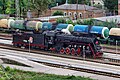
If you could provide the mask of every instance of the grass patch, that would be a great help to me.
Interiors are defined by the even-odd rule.
[[[8,67],[4,69],[6,70],[5,71],[7,75],[9,78],[8,78],[4,75],[2,74],[4,73],[0,73],[0,80],[94,80],[92,79],[78,76],[63,76],[50,74],[38,73],[33,72],[23,71],[15,69],[10,69],[12,68]]]

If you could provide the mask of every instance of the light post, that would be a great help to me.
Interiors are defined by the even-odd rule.
[[[30,52],[30,40],[28,40],[29,44],[29,54]]]
[[[33,37],[29,37],[28,44],[29,42],[29,54],[30,52],[30,44],[33,43]]]
[[[23,40],[23,42],[28,43],[29,51],[30,54],[30,47],[31,45],[29,44],[33,43],[33,38],[31,37],[29,37],[29,40]]]
[[[29,9],[27,12],[27,18],[30,19],[32,17],[31,12]]]
[[[117,43],[118,43],[116,39],[116,56],[117,54]]]
[[[85,61],[85,46],[83,46],[83,58]]]
[[[77,0],[76,5],[76,21],[78,18],[78,0]]]

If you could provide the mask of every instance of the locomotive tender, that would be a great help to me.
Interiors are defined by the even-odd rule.
[[[79,35],[76,35],[76,31],[75,34],[74,31],[75,25],[74,28],[72,26],[65,25],[61,24],[62,25],[62,29],[67,30],[68,33],[69,29],[71,31],[73,31],[73,33],[71,34],[67,34],[63,31],[58,29],[60,27],[61,28],[59,23],[59,27],[58,28],[57,26],[55,30],[44,30],[44,31],[40,33],[26,32],[22,32],[24,33],[17,32],[13,34],[13,45],[18,47],[19,45],[19,47],[23,46],[26,47],[30,46],[32,48],[37,48],[46,50],[53,51],[57,53],[69,55],[79,56],[83,56],[97,58],[102,57],[103,53],[101,50],[101,45],[100,47],[99,41],[95,35],[96,34],[81,32],[83,33],[79,33]],[[88,31],[89,33],[91,29],[93,28],[91,26],[89,30],[89,27],[88,29],[87,27]],[[72,27],[71,29],[70,27],[71,27]]]

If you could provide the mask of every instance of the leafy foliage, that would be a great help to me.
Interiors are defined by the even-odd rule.
[[[103,22],[102,26],[105,26],[109,28],[109,29],[118,27],[117,22],[116,24],[116,20],[115,22],[113,21],[109,21],[111,22],[105,21],[107,22]]]
[[[56,0],[56,3],[60,4],[58,5],[65,4],[66,0]]]
[[[94,7],[96,7],[100,9],[102,9],[102,5],[100,4],[94,4]]]
[[[62,11],[55,11],[53,14],[53,16],[59,15],[63,16],[64,15]]]
[[[65,21],[67,22],[65,23],[70,24],[74,24],[72,20],[70,19]]]
[[[32,10],[37,10],[38,11],[38,15],[42,14],[42,12],[46,11],[48,8],[49,4],[53,2],[55,0],[31,0],[29,8]]]
[[[4,11],[8,14],[12,14],[15,13],[14,5],[14,3],[15,5],[14,0],[9,0],[7,1],[6,2],[6,11]]]
[[[113,12],[118,10],[118,0],[103,0],[105,8],[106,6],[108,10],[113,13]]]
[[[66,22],[65,18],[59,18],[55,21],[58,23],[66,23]]]
[[[90,4],[90,0],[78,0],[78,4]],[[77,0],[68,0],[68,3],[72,4],[76,4],[77,2]]]
[[[77,20],[77,24],[84,25],[94,25],[94,20],[92,19],[88,19],[86,20]]]
[[[78,0],[78,4],[83,4],[81,3],[88,4],[90,5],[90,0]],[[58,5],[65,4],[66,0],[56,0],[56,3],[60,4]],[[76,4],[77,2],[77,0],[68,0],[68,3],[71,4]]]
[[[38,14],[42,14],[42,12],[47,10],[50,3],[54,3],[56,1],[54,0],[29,0],[29,3],[28,0],[19,0],[19,4],[17,5],[19,5],[20,15],[26,15],[26,13],[29,9],[38,11]],[[7,14],[15,14],[16,12],[15,0],[0,0],[0,14],[4,14],[2,13]]]
[[[1,0],[0,3],[0,10],[2,14],[4,13],[8,14],[12,14],[15,13],[14,2],[14,0]]]
[[[98,21],[94,19],[88,19],[86,20],[77,20],[77,24],[84,25],[89,25],[102,26],[108,27],[109,29],[113,28],[118,27],[117,22],[117,20],[113,21],[113,20],[109,22],[107,20],[106,22]]]
[[[28,5],[28,0],[20,0],[20,5],[19,3],[20,7],[20,14],[22,15],[26,15],[26,11],[27,13],[29,6],[28,8],[29,3]]]

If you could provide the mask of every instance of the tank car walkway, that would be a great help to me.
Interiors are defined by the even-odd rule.
[[[31,67],[26,67],[14,65],[7,64],[3,64],[4,67],[9,66],[12,68],[16,68],[22,70],[28,71],[32,71],[46,73],[51,74],[64,75],[68,75],[83,76],[88,77],[99,80],[119,80],[118,78],[114,78],[105,76],[99,75],[88,73],[77,71],[65,69],[52,67],[46,66],[42,64],[40,64],[36,62],[31,61],[30,58],[34,55],[34,59],[36,55],[37,58],[38,56],[40,61],[40,59],[46,61],[44,59],[46,58],[44,57],[48,58],[46,60],[49,61],[53,59],[55,59],[57,63],[58,61],[60,62],[62,58],[56,57],[52,57],[51,59],[49,55],[48,57],[46,56],[43,55],[42,57],[39,53],[39,55],[37,54],[35,54],[25,52],[15,51],[3,49],[0,49],[1,53],[0,54],[0,58],[5,58],[16,61],[17,62],[19,62],[28,66],[29,66]],[[73,64],[77,64],[78,65],[78,64],[77,62],[79,62],[79,66],[80,65],[83,64],[79,61],[77,61]],[[67,59],[63,59],[62,60],[64,60],[64,62],[65,64],[67,60],[68,61]],[[84,65],[84,66],[88,63],[86,62],[83,63]],[[28,54],[28,55],[26,58],[25,55],[26,55]],[[74,61],[70,61],[67,63],[71,62],[72,62]],[[89,66],[91,64],[90,62]],[[62,63],[63,63],[62,61],[61,64]],[[119,68],[118,70],[120,70]]]

